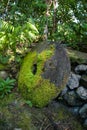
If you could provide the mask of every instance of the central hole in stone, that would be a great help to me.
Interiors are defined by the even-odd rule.
[[[37,71],[37,64],[33,64],[32,69],[32,73],[35,75]]]

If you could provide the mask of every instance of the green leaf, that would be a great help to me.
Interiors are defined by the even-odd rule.
[[[34,27],[36,26],[31,23],[29,22],[28,21],[26,26],[30,29],[36,32],[37,33],[39,33],[36,27]]]
[[[24,102],[31,107],[33,106],[32,102],[28,100]]]

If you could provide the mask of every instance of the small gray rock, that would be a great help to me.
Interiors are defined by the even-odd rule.
[[[75,69],[75,71],[76,73],[81,74],[86,73],[87,69],[87,65],[81,64],[83,65],[78,65]]]
[[[76,106],[77,107],[71,107],[70,110],[74,115],[75,113],[75,116],[78,116],[79,115],[79,111],[80,107]]]
[[[73,110],[73,114],[78,115],[79,111],[79,107],[74,107]]]
[[[87,89],[82,86],[78,87],[80,88],[77,88],[76,92],[79,96],[81,99],[86,100],[87,100]]]
[[[63,97],[64,100],[71,106],[79,106],[83,104],[83,102],[78,99],[77,95],[74,91],[70,91],[66,93]]]
[[[68,81],[67,86],[72,90],[78,87],[79,85],[79,81],[80,77],[77,77],[79,76],[73,73],[71,73],[71,74]]]
[[[86,75],[82,75],[81,79],[80,80],[80,84],[86,88],[87,88],[87,73]]]
[[[9,76],[8,75],[7,72],[3,70],[4,71],[0,71],[0,78],[5,79]]]
[[[87,104],[83,105],[79,111],[79,113],[82,119],[83,118],[87,118]]]

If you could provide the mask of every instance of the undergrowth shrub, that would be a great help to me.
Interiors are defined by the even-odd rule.
[[[0,98],[2,98],[6,95],[11,92],[12,88],[13,88],[15,83],[15,79],[10,79],[9,77],[5,80],[0,78]]]

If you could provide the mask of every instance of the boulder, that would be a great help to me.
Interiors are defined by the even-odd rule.
[[[40,44],[39,44],[36,49],[34,49],[25,57],[19,73],[18,84],[19,91],[20,91],[23,96],[26,100],[30,100],[34,106],[41,107],[46,106],[52,99],[56,98],[62,89],[66,86],[67,80],[69,76],[70,70],[70,65],[69,58],[68,58],[65,50],[62,45],[60,45],[55,43],[51,44],[44,43]]]
[[[79,64],[81,64],[86,63],[87,65],[87,53],[85,53],[80,51],[74,50],[76,49],[67,48],[66,50],[69,56],[72,63],[76,63],[75,62]]]

